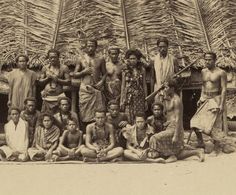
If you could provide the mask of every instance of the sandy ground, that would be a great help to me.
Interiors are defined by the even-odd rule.
[[[34,163],[30,162],[22,164],[20,163],[14,163],[0,162],[0,194],[3,195],[37,195],[39,194],[44,195],[55,194],[59,195],[64,194],[71,195],[75,194],[80,195],[96,195],[117,194],[122,195],[126,194],[133,195],[166,194],[179,195],[198,195],[202,194],[207,195],[236,195],[236,153],[231,154],[221,154],[216,157],[210,156],[206,156],[206,162],[200,163],[194,158],[171,164],[131,164],[127,163],[117,164],[86,164],[80,163],[62,164]]]

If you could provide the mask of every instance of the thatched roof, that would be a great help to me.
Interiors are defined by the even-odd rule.
[[[125,51],[129,47],[141,49],[146,56],[153,56],[156,51],[156,39],[160,36],[168,37],[170,41],[170,50],[176,55],[180,57],[180,62],[183,66],[187,64],[189,60],[183,60],[182,56],[188,56],[190,62],[199,56],[199,51],[206,51],[211,50],[216,52],[219,57],[219,66],[236,69],[235,59],[236,27],[236,2],[231,0],[135,0],[55,0],[51,1],[45,0],[0,0],[0,64],[8,64],[13,62],[16,56],[20,53],[27,53],[32,61],[33,66],[39,62],[43,63],[47,50],[51,48],[57,48],[63,53],[66,58],[69,58],[71,52],[80,55],[85,40],[89,38],[97,38],[99,41],[99,49],[102,53],[109,45],[116,45],[120,47]],[[196,67],[203,67],[200,62]]]

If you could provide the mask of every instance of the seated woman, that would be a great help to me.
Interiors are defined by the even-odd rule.
[[[46,160],[47,161],[52,161],[52,156],[53,150],[55,150],[58,144],[58,142],[60,134],[60,129],[55,125],[54,124],[54,120],[53,116],[47,113],[45,113],[41,115],[41,119],[40,124],[36,129],[35,134],[33,145],[33,147],[28,149],[28,152],[31,160],[36,161]]]
[[[204,161],[204,152],[201,150],[186,150],[184,147],[184,140],[183,117],[183,105],[179,95],[178,94],[178,85],[177,80],[171,79],[173,80],[169,80],[164,89],[165,98],[164,99],[164,104],[166,109],[167,115],[167,121],[165,130],[152,136],[150,140],[151,156],[155,157],[160,156],[166,159],[165,163],[174,162],[178,160],[187,158],[191,156],[197,156],[201,162]]]
[[[162,103],[156,102],[152,104],[152,111],[153,115],[149,116],[147,119],[147,123],[154,128],[154,132],[157,133],[161,132],[161,130],[162,132],[164,127],[163,124],[164,124],[166,119],[165,118],[163,113],[164,107]]]
[[[6,123],[4,127],[6,140],[6,145],[0,147],[0,158],[3,162],[5,160],[14,161],[25,161],[28,159],[27,150],[29,141],[28,140],[28,126],[27,122],[26,122],[20,118],[20,110],[17,108],[12,107],[9,111],[10,117],[10,122]]]
[[[68,118],[67,121],[67,128],[63,133],[60,139],[59,145],[57,149],[53,152],[54,156],[54,160],[58,161],[65,160],[75,160],[80,158],[78,157],[82,157],[81,153],[81,149],[85,146],[83,144],[82,146],[83,137],[82,130],[81,132],[78,128],[78,123],[77,119],[73,118]]]
[[[124,152],[125,159],[126,158],[135,161],[140,161],[153,162],[160,163],[164,162],[164,159],[159,158],[153,159],[155,158],[149,158],[149,141],[150,137],[154,134],[154,130],[151,126],[146,123],[145,119],[145,115],[142,113],[137,113],[135,117],[135,124],[132,126],[126,127],[122,129],[124,137],[127,139],[127,148]]]

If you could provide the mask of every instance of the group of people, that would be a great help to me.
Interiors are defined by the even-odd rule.
[[[40,160],[54,161],[67,160],[82,160],[86,162],[117,161],[125,159],[129,160],[162,163],[172,162],[192,156],[198,157],[200,161],[204,161],[204,144],[202,133],[211,136],[217,146],[225,147],[224,139],[226,135],[223,130],[226,92],[227,81],[225,72],[215,66],[216,56],[212,51],[205,54],[206,67],[202,71],[203,86],[198,110],[191,120],[191,126],[198,138],[198,148],[189,147],[184,143],[183,108],[179,79],[172,76],[178,72],[178,61],[168,50],[169,41],[165,38],[160,38],[157,42],[159,51],[154,60],[150,65],[145,65],[141,62],[142,54],[138,49],[129,49],[125,55],[125,60],[119,58],[120,49],[116,47],[108,48],[109,60],[104,59],[96,54],[97,40],[88,40],[87,42],[85,54],[80,56],[79,60],[76,64],[74,71],[70,71],[68,67],[60,64],[60,52],[54,49],[48,50],[48,65],[44,65],[39,76],[27,68],[28,57],[24,55],[19,55],[16,60],[18,68],[9,73],[9,86],[10,86],[8,103],[9,109],[9,121],[4,125],[6,140],[6,144],[0,147],[0,160],[15,160],[24,161],[31,160],[35,161]],[[146,73],[146,66],[151,68],[151,91],[159,91],[151,103],[152,116],[146,117],[149,103],[145,99],[148,95]],[[73,83],[78,83],[78,112],[71,111],[71,100],[66,93]],[[43,101],[41,113],[36,110],[37,101],[35,98],[36,84],[44,87],[40,94]]]

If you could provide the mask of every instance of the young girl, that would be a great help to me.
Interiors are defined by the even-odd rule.
[[[57,147],[60,134],[60,129],[55,125],[54,124],[54,120],[53,116],[47,113],[43,113],[41,117],[41,124],[36,128],[34,140],[32,148],[29,148],[28,152],[31,160],[36,161],[44,160],[48,161],[52,161],[52,153],[56,148]]]

